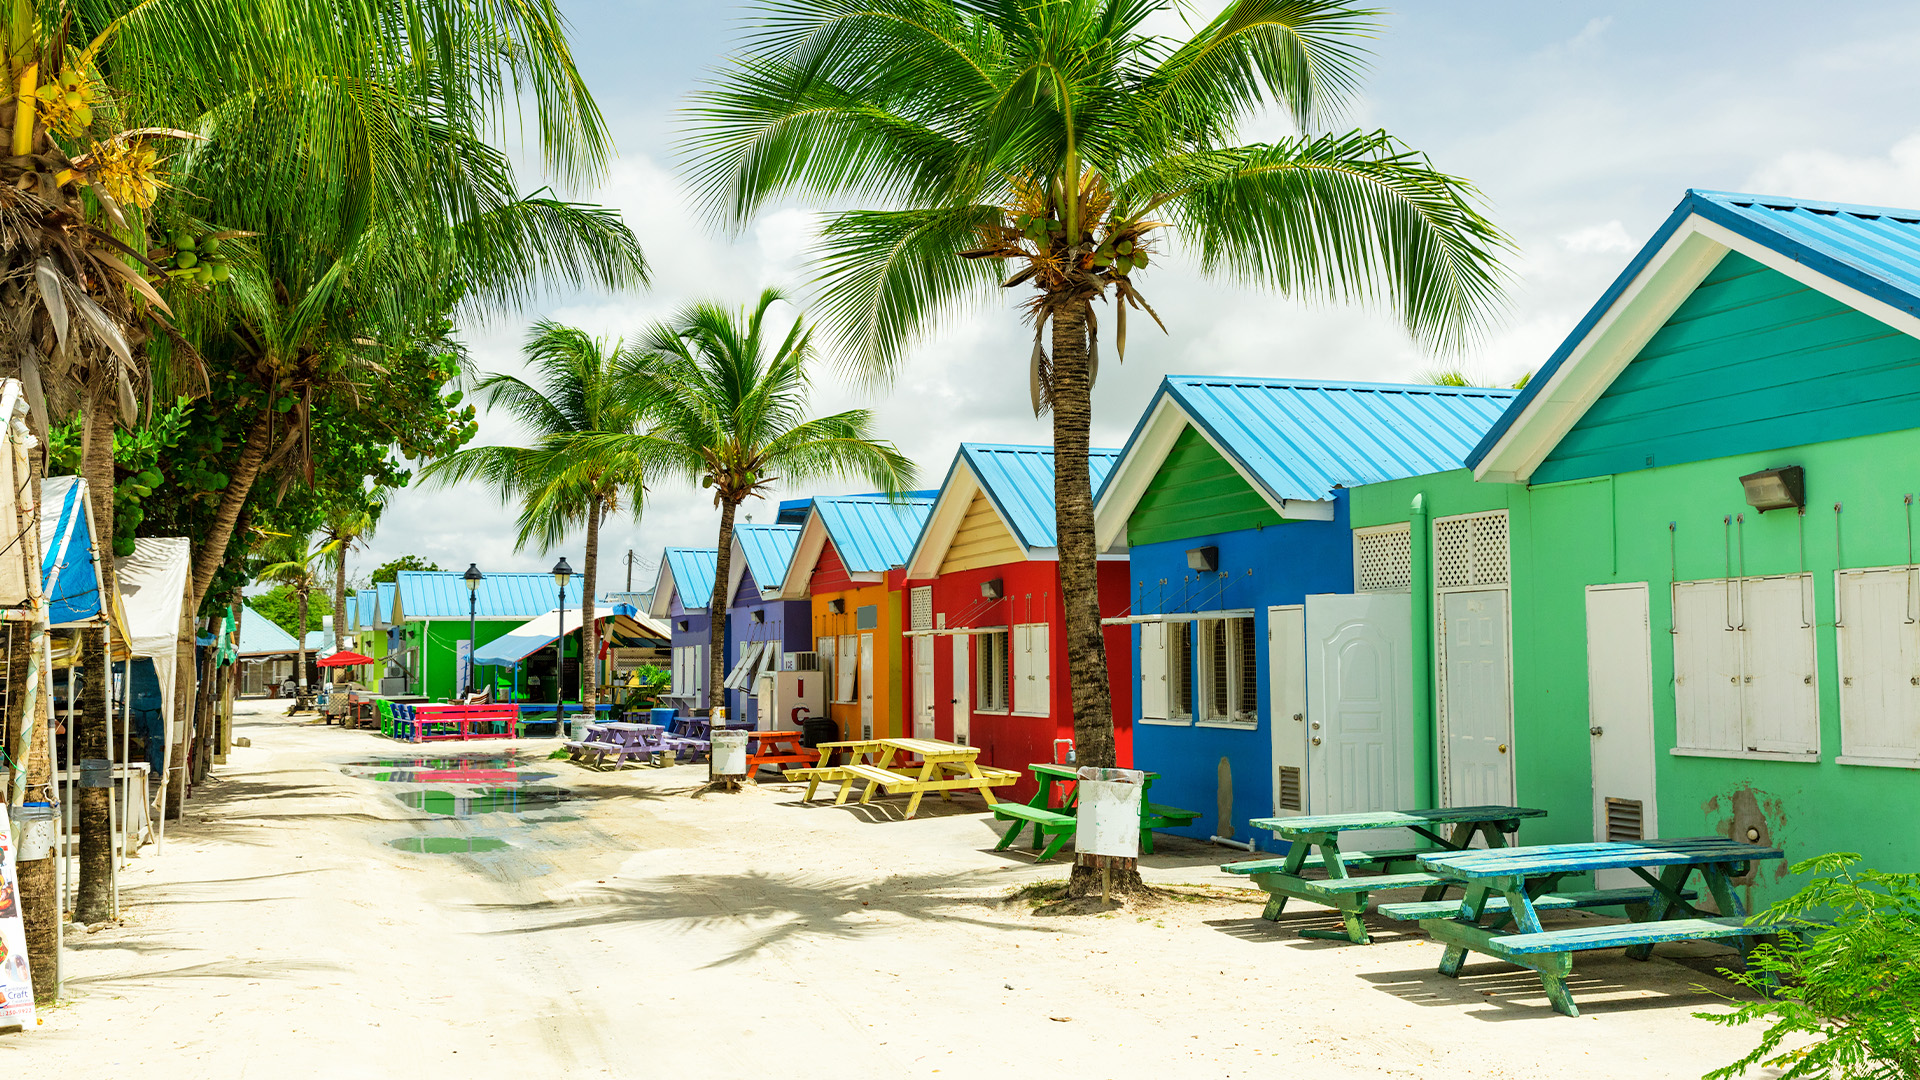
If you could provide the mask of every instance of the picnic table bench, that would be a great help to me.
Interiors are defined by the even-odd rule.
[[[991,789],[1018,782],[1018,772],[978,765],[979,748],[932,740],[910,739],[879,739],[820,743],[815,748],[819,755],[815,766],[786,770],[788,780],[807,780],[809,787],[802,801],[811,801],[821,782],[839,782],[835,805],[844,804],[856,779],[868,782],[859,803],[868,805],[877,792],[911,794],[904,816],[913,818],[926,792],[935,792],[947,800],[952,790],[976,789],[990,806],[999,804]],[[850,759],[846,764],[832,765],[833,754],[844,751]],[[906,755],[919,760],[894,764],[897,755]]]
[[[644,763],[652,763],[656,754],[665,754],[664,727],[654,724],[614,722],[588,725],[583,740],[565,742],[570,760],[596,767],[603,766],[608,756],[612,756],[616,768],[622,767],[629,758],[638,758]]]
[[[1732,879],[1744,875],[1754,861],[1783,858],[1781,850],[1714,837],[1662,841],[1605,842],[1430,853],[1420,859],[1430,872],[1467,890],[1454,911],[1420,918],[1421,929],[1448,946],[1439,965],[1440,974],[1457,977],[1469,950],[1536,970],[1556,1011],[1571,1017],[1579,1015],[1567,982],[1574,952],[1625,947],[1630,958],[1646,960],[1655,943],[1731,939],[1744,955],[1761,930],[1750,926]],[[1637,894],[1621,902],[1631,921],[1547,930],[1540,923],[1539,911],[1584,905],[1577,900],[1609,892]],[[1573,894],[1574,903],[1554,890],[1561,878],[1612,869],[1630,869],[1648,888]],[[1690,902],[1695,895],[1684,887],[1696,872],[1718,911],[1702,911]]]
[[[382,732],[401,741],[418,742],[512,737],[519,708],[510,704],[460,705],[442,704],[408,704],[383,702]]]
[[[819,760],[816,752],[802,745],[803,733],[799,731],[749,731],[747,735],[750,743],[747,759],[747,769],[750,777],[766,766],[779,767],[786,764],[803,764]]]
[[[1276,922],[1290,897],[1335,908],[1343,916],[1344,932],[1304,929],[1301,936],[1367,945],[1371,940],[1362,917],[1373,892],[1419,887],[1428,903],[1441,900],[1449,880],[1421,868],[1418,859],[1425,854],[1469,849],[1476,838],[1483,838],[1490,849],[1506,847],[1506,834],[1517,831],[1521,819],[1546,816],[1543,810],[1505,806],[1479,806],[1257,819],[1249,823],[1290,842],[1286,856],[1234,863],[1221,867],[1225,872],[1244,876],[1270,894],[1261,918]],[[1433,845],[1361,852],[1342,852],[1339,839],[1341,832],[1365,832],[1382,829],[1408,829]],[[1309,868],[1323,871],[1326,877],[1312,880],[1303,875]],[[1370,868],[1378,873],[1356,876],[1349,871]]]
[[[1017,822],[1001,839],[994,850],[1004,850],[1017,841],[1021,832],[1031,827],[1031,847],[1038,853],[1038,861],[1050,860],[1077,832],[1077,785],[1066,789],[1056,803],[1054,795],[1057,785],[1074,785],[1079,778],[1076,767],[1041,763],[1028,765],[1038,780],[1037,792],[1027,803],[997,802],[993,808],[996,819]],[[1199,818],[1201,813],[1149,802],[1150,788],[1158,774],[1146,771],[1141,806],[1141,847],[1144,854],[1153,854],[1153,829],[1185,825]]]

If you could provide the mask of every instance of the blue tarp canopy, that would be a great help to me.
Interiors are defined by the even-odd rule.
[[[42,588],[49,607],[49,624],[54,627],[76,626],[98,617],[102,612],[102,585],[94,549],[94,534],[87,483],[78,476],[60,476],[41,481]]]

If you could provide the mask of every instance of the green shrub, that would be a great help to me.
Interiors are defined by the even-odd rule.
[[[1852,869],[1861,857],[1852,853],[1833,853],[1793,865],[1792,873],[1816,875],[1798,893],[1772,906],[1755,919],[1780,933],[1779,944],[1758,946],[1749,958],[1746,973],[1731,976],[1736,983],[1773,996],[1744,1004],[1729,1014],[1695,1014],[1725,1027],[1770,1021],[1758,1047],[1737,1062],[1707,1074],[1707,1080],[1731,1080],[1757,1064],[1782,1069],[1782,1080],[1913,1080],[1920,1077],[1920,875]],[[1783,1044],[1801,1042],[1800,1035],[1813,1038],[1809,1044],[1783,1050]]]

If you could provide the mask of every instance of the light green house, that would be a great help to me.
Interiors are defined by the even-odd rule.
[[[1920,477],[1920,213],[1692,191],[1468,458],[1466,470],[1356,487],[1350,502],[1360,580],[1374,563],[1405,561],[1399,583],[1413,595],[1413,722],[1403,729],[1434,762],[1420,799],[1453,805],[1518,802],[1550,812],[1524,835],[1531,843],[1717,834],[1782,847],[1788,860],[1760,866],[1748,900],[1762,903],[1781,894],[1787,863],[1828,851],[1855,851],[1885,870],[1920,870],[1920,836],[1884,812],[1920,797],[1920,569],[1914,562],[1912,508]]]
[[[476,648],[507,634],[534,617],[553,612],[563,601],[550,573],[498,572],[486,574],[476,591],[470,593],[460,573],[448,571],[402,571],[396,578],[391,621],[398,629],[389,661],[404,670],[408,693],[444,700],[460,694],[458,644],[468,639],[470,621]],[[577,574],[568,582],[564,605],[578,609],[581,602],[581,578]],[[529,664],[527,678],[539,682],[551,679],[553,665],[549,656],[543,666]],[[532,690],[531,700],[551,700],[551,681],[543,686],[521,686],[522,691]],[[577,647],[568,660],[568,686],[577,693]],[[483,669],[476,675],[484,680],[488,673]]]

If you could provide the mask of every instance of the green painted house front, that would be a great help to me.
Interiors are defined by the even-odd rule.
[[[1784,893],[1788,863],[1830,851],[1855,851],[1883,870],[1920,870],[1920,836],[1885,818],[1886,808],[1913,806],[1920,794],[1920,584],[1912,537],[1912,504],[1920,476],[1920,214],[1693,191],[1458,471],[1358,487],[1350,496],[1355,534],[1404,527],[1411,537],[1416,679],[1428,687],[1419,729],[1432,735],[1432,795],[1443,805],[1509,800],[1549,811],[1524,833],[1527,843],[1719,835],[1782,847],[1788,859],[1760,868],[1748,898],[1761,904]],[[1798,507],[1791,482],[1764,474],[1794,468],[1804,480]]]
[[[551,575],[543,573],[488,573],[471,595],[459,572],[404,571],[397,576],[392,620],[399,628],[400,649],[396,657],[408,681],[409,692],[442,701],[462,693],[458,661],[458,643],[468,639],[470,620],[476,648],[508,634],[532,618],[552,613],[562,602]],[[549,658],[543,667],[529,667],[530,677],[519,688],[521,698],[534,701],[552,701],[553,664]],[[578,609],[581,602],[581,579],[576,575],[568,584],[564,605]],[[568,690],[578,696],[577,642],[567,664]],[[489,673],[483,668],[476,676],[484,680]]]

